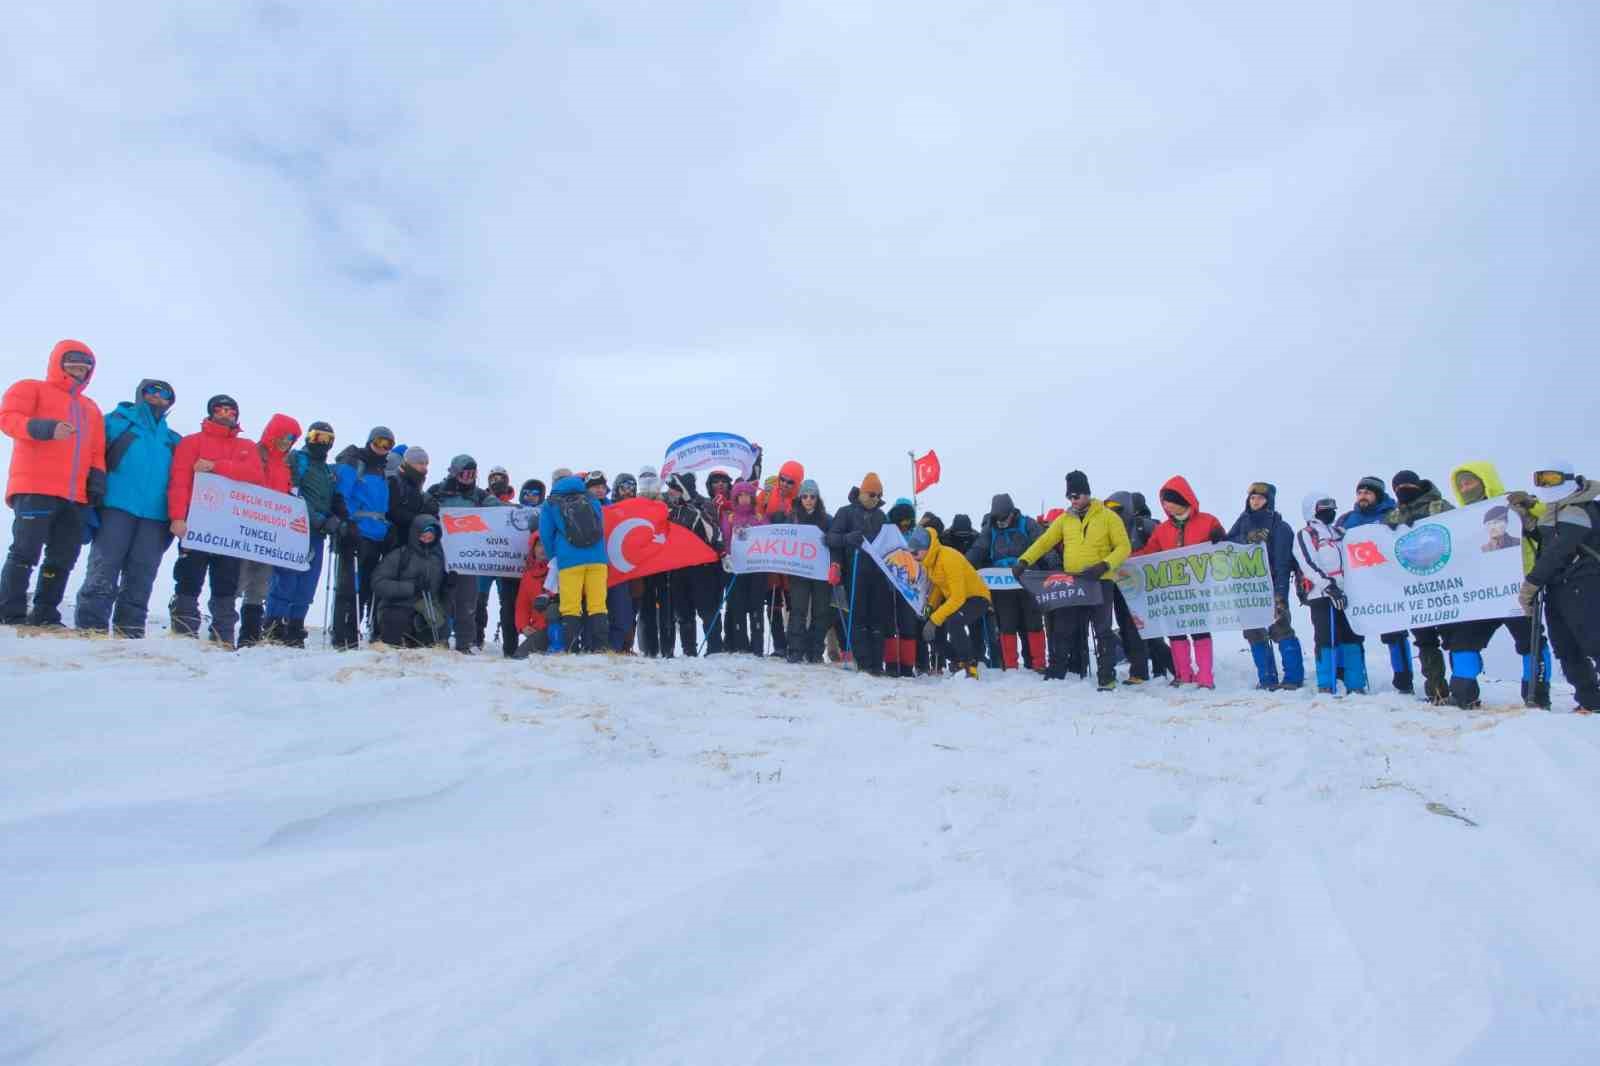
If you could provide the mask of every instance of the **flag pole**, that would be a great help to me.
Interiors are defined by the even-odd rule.
[[[912,470],[913,500],[914,509],[921,510],[918,506],[916,489],[917,479],[917,464],[915,455],[913,451],[908,450],[908,457],[910,461]]]

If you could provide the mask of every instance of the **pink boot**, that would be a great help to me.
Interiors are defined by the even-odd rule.
[[[1197,668],[1194,675],[1195,682],[1202,688],[1215,689],[1213,669],[1213,642],[1209,636],[1195,637],[1192,641]]]
[[[1193,683],[1195,679],[1195,672],[1191,663],[1190,648],[1190,640],[1185,637],[1172,637],[1169,642],[1173,660],[1174,676],[1172,683],[1174,687],[1186,683]]]

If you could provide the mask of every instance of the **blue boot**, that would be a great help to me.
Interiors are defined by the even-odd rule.
[[[1346,687],[1348,694],[1366,694],[1368,686],[1368,679],[1364,653],[1364,645],[1360,643],[1341,644],[1338,649],[1339,661],[1343,667]]]
[[[1316,664],[1317,683],[1319,692],[1329,694],[1336,694],[1336,674],[1337,670],[1336,651],[1332,647],[1318,649],[1317,653]]]
[[[1393,674],[1393,684],[1396,691],[1407,694],[1414,694],[1414,684],[1409,637],[1403,634],[1399,641],[1388,644]]]
[[[1305,680],[1305,670],[1302,646],[1297,637],[1292,637],[1279,643],[1278,647],[1283,665],[1281,689],[1292,690],[1301,688]]]
[[[1258,674],[1258,689],[1270,691],[1276,690],[1278,686],[1278,676],[1276,662],[1270,644],[1264,641],[1250,645],[1251,652]]]
[[[549,652],[554,653],[565,651],[565,627],[563,623],[556,622],[549,624],[547,629],[549,641],[548,646]]]
[[[1523,663],[1522,686],[1522,697],[1527,707],[1549,709],[1551,705],[1549,680],[1552,675],[1553,666],[1549,646],[1542,644],[1540,650],[1543,663],[1545,680],[1541,683],[1535,680],[1535,660],[1532,654],[1522,656]]]
[[[1452,676],[1449,685],[1451,702],[1461,709],[1470,709],[1480,706],[1480,687],[1477,679],[1482,670],[1482,656],[1478,651],[1452,651],[1450,655]]]

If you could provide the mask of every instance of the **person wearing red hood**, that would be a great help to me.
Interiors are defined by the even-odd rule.
[[[0,404],[0,430],[15,441],[5,494],[6,503],[15,511],[12,540],[0,577],[0,624],[61,626],[59,606],[81,548],[86,508],[102,504],[107,486],[103,414],[84,393],[93,375],[96,359],[87,345],[72,339],[56,343],[48,360],[45,380],[23,379],[7,389]],[[30,614],[27,602],[33,570],[43,554],[43,562]]]
[[[1159,500],[1168,518],[1156,528],[1143,549],[1136,553],[1142,555],[1205,543],[1219,543],[1226,539],[1226,531],[1218,519],[1200,510],[1197,497],[1185,478],[1178,474],[1169,479],[1160,489]],[[1214,651],[1209,632],[1170,637],[1174,668],[1173,686],[1191,682],[1206,689],[1214,689]]]
[[[289,455],[300,435],[301,428],[297,420],[285,414],[275,413],[268,421],[257,448],[263,471],[263,487],[285,494],[291,493],[294,487],[289,464]],[[241,601],[238,646],[244,648],[257,644],[262,640],[266,600],[275,568],[269,563],[253,560],[241,560],[239,587]]]
[[[238,616],[236,602],[242,559],[183,547],[195,474],[208,473],[250,484],[262,485],[266,475],[261,455],[255,443],[239,435],[239,406],[233,398],[221,393],[208,400],[200,431],[183,438],[175,450],[168,488],[168,508],[171,532],[179,541],[179,557],[174,569],[175,593],[168,605],[173,633],[198,638],[201,624],[198,596],[209,577],[211,620],[208,636],[212,640],[231,648]]]

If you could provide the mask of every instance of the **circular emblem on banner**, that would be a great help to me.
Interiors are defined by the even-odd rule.
[[[202,505],[209,510],[216,510],[220,508],[222,504],[221,496],[214,489],[206,488],[199,493],[199,498]]]
[[[1442,525],[1429,524],[1421,526],[1402,536],[1395,543],[1395,553],[1402,567],[1412,574],[1424,576],[1436,573],[1448,564],[1452,556],[1451,536],[1448,529]]]

